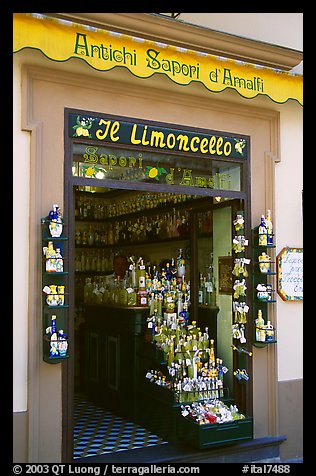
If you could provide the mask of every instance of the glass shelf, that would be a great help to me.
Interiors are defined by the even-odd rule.
[[[274,272],[263,273],[259,271],[254,271],[253,274],[255,274],[257,276],[273,276],[277,274],[278,273]]]
[[[275,300],[271,300],[273,299],[269,300],[259,299],[257,298],[256,302],[267,303],[274,303],[278,301]]]
[[[253,346],[260,348],[266,347],[268,345],[277,343],[277,340],[272,340],[270,341],[263,341],[265,342],[257,341],[253,341]]]
[[[67,272],[50,272],[44,271],[43,274],[44,272],[45,276],[56,276],[54,277],[59,276],[64,276],[70,274]]]
[[[64,309],[69,308],[69,305],[57,305],[51,306],[47,304],[44,304],[44,307],[47,309]]]
[[[44,236],[42,239],[43,242],[47,241],[51,241],[55,242],[62,241],[67,241],[68,239],[68,237],[64,236],[56,237],[48,236]]]

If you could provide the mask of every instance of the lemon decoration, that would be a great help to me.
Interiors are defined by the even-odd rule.
[[[90,135],[90,130],[92,126],[94,119],[90,117],[88,118],[82,117],[80,120],[80,116],[77,116],[76,123],[73,127],[75,131],[73,135],[73,137],[78,137],[82,136],[92,138],[91,133]]]
[[[95,172],[94,167],[90,166],[91,167],[88,167],[85,173],[85,176],[92,177],[90,176],[94,175]]]
[[[161,175],[168,172],[162,167],[158,167],[146,166],[146,174],[147,174],[149,178],[154,179],[158,181],[159,181],[160,174]]]
[[[243,148],[245,147],[246,143],[247,142],[243,139],[239,139],[241,140],[234,139],[236,143],[235,145],[235,149],[239,154],[243,155]]]
[[[83,130],[82,126],[80,126],[76,129],[76,133],[78,137],[79,136],[83,135]]]
[[[151,178],[155,178],[158,174],[158,169],[154,167],[150,169],[148,175]]]

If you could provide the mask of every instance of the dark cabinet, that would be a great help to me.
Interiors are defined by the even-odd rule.
[[[81,325],[80,330],[82,346],[81,364],[82,368],[82,378],[84,390],[90,400],[102,406],[129,418],[136,419],[137,407],[136,409],[137,391],[140,380],[144,378],[145,363],[140,357],[140,348],[146,326],[146,320],[149,312],[148,308],[125,308],[117,306],[104,305],[94,306],[85,306],[85,323]]]

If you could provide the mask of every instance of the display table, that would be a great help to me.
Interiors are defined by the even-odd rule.
[[[150,344],[151,332],[147,326],[147,319],[149,315],[149,307],[128,307],[100,304],[102,305],[85,305],[85,323],[80,326],[81,358],[81,364],[82,372],[81,379],[83,383],[84,391],[90,400],[121,415],[144,423],[144,415],[146,407],[152,413],[153,396],[144,392],[145,375],[148,369],[157,368],[157,354],[155,350],[155,346]],[[216,336],[218,307],[199,308],[197,325],[209,327],[210,335]],[[148,417],[145,422],[152,426],[153,417]],[[170,433],[174,435],[174,428]],[[160,420],[159,411],[157,415]],[[167,407],[163,407],[164,412]]]

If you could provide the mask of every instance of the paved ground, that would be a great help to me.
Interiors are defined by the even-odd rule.
[[[277,458],[273,458],[254,461],[253,463],[280,463],[284,464],[289,463],[303,463],[303,458],[294,458],[282,460],[281,459],[280,457],[275,457]]]

